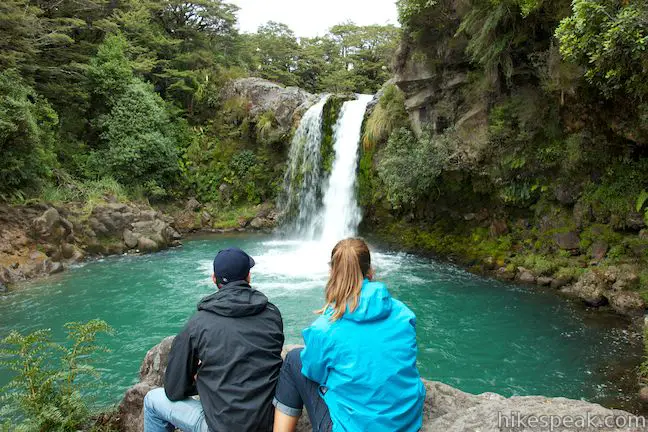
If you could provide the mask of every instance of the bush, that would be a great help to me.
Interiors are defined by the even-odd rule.
[[[0,410],[3,418],[21,419],[22,423],[13,425],[11,430],[20,431],[76,431],[88,424],[90,417],[90,410],[87,399],[82,393],[89,384],[87,378],[97,378],[98,374],[92,366],[93,355],[105,349],[97,344],[97,336],[102,333],[111,333],[112,329],[103,320],[93,320],[86,323],[69,323],[65,325],[68,336],[66,343],[53,343],[50,330],[39,330],[24,336],[14,330],[0,342],[0,365],[12,371],[15,375],[4,389],[4,393],[0,398],[3,406]],[[53,364],[53,358],[58,358],[58,365]]]
[[[424,132],[419,139],[408,128],[400,128],[391,135],[386,146],[381,153],[378,165],[378,174],[385,184],[388,194],[388,199],[394,208],[414,205],[416,201],[429,195],[436,179],[449,162],[456,146],[450,131],[442,135],[432,135],[428,132]]]

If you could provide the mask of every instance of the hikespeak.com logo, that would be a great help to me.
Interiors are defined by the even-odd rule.
[[[648,422],[645,417],[626,414],[624,415],[603,415],[587,412],[580,415],[541,415],[525,414],[515,411],[504,413],[498,411],[498,428],[503,431],[513,431],[528,430],[542,432],[562,432],[583,430],[610,429],[617,429],[630,432],[641,431],[645,431]]]

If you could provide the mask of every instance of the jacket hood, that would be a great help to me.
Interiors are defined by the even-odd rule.
[[[268,303],[268,298],[262,293],[254,289],[245,281],[238,281],[224,285],[215,293],[202,299],[198,306],[198,311],[207,311],[218,315],[230,317],[240,317],[256,315],[265,310]]]
[[[374,321],[386,318],[391,313],[392,307],[392,300],[385,284],[378,282],[371,282],[365,278],[362,287],[358,305],[356,309],[351,312],[347,310],[343,316],[344,319],[360,322]]]

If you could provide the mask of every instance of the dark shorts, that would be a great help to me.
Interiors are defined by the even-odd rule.
[[[307,378],[301,373],[302,365],[300,353],[304,348],[300,348],[290,351],[287,355],[282,367],[273,403],[277,409],[288,416],[299,417],[305,407],[310,419],[314,432],[330,432],[332,429],[332,423],[328,407],[321,396],[320,390],[321,386],[317,383]]]

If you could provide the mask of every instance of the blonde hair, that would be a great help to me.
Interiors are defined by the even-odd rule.
[[[370,251],[365,241],[359,238],[351,238],[339,241],[332,251],[331,260],[331,271],[329,280],[326,287],[325,295],[326,305],[315,313],[324,314],[330,307],[333,311],[330,321],[335,321],[342,317],[347,310],[353,311],[357,308],[363,281],[370,273],[371,265]]]

